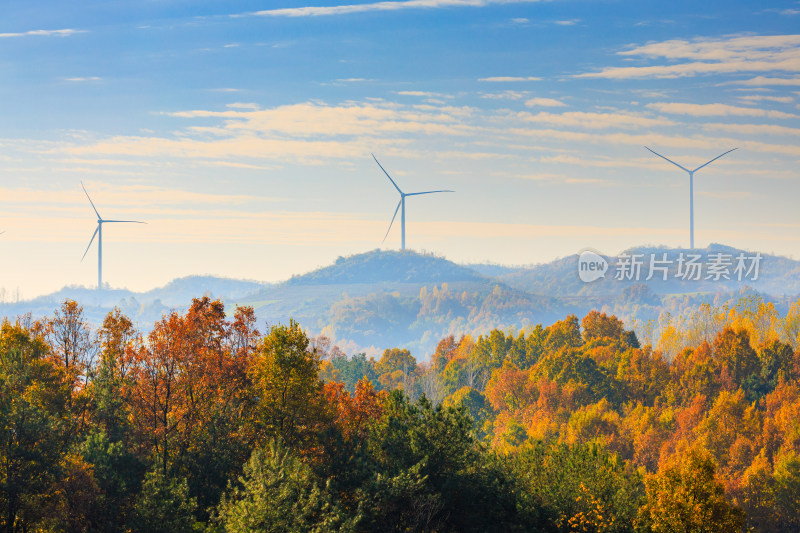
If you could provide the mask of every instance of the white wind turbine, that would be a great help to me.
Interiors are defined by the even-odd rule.
[[[98,224],[87,248],[82,257],[81,261],[83,260],[88,252],[95,237],[98,237],[98,290],[102,290],[102,225],[105,223],[136,223],[145,224],[145,222],[129,220],[108,220],[102,219],[87,192],[82,182],[80,183],[98,218]]]
[[[673,161],[645,146],[647,150],[687,172],[689,174],[690,182],[690,242],[690,248],[694,250],[694,225],[693,202],[693,181],[694,173],[716,160],[737,149],[736,147],[723,153],[694,169],[690,170]]]
[[[375,157],[374,154],[371,154],[373,158],[384,173],[389,179],[401,196],[384,239],[384,242],[388,236],[389,232],[396,217],[398,211],[402,208],[401,213],[401,250],[405,250],[405,237],[406,233],[405,222],[405,200],[407,196],[409,196],[447,192],[455,192],[451,190],[439,190],[419,192],[409,193],[405,193],[401,190],[388,173],[382,166]]]

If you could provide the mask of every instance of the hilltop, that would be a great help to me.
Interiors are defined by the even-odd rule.
[[[339,257],[334,264],[303,275],[294,276],[285,283],[291,285],[329,285],[352,284],[403,283],[484,282],[486,277],[475,270],[452,262],[432,254],[423,254],[412,251],[394,251],[374,250],[369,252],[345,257]]]

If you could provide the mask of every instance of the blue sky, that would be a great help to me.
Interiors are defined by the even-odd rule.
[[[104,279],[113,286],[144,290],[193,272],[274,281],[327,264],[337,257],[382,247],[399,247],[399,225],[380,244],[399,198],[370,156],[372,151],[404,190],[455,189],[457,193],[408,199],[407,245],[456,260],[524,264],[548,261],[590,247],[610,254],[638,244],[688,245],[688,177],[644,149],[643,144],[691,168],[733,147],[740,148],[698,173],[695,179],[696,244],[703,247],[712,242],[800,257],[798,198],[800,190],[800,2],[693,2],[454,0],[360,1],[147,1],[27,2],[9,0],[0,23],[0,229],[0,286],[29,297],[72,284],[92,285],[96,279],[96,249],[80,261],[96,223],[79,184],[82,179],[103,217],[146,220],[149,225],[109,225],[104,232]]]

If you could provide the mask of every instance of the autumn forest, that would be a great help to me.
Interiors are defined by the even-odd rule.
[[[79,304],[69,299],[51,316],[37,321],[28,315],[3,323],[0,335],[0,525],[5,532],[371,531],[712,532],[800,531],[800,301],[781,316],[771,304],[752,297],[723,308],[704,304],[690,316],[661,323],[657,333],[601,312],[566,316],[554,324],[441,339],[431,357],[398,348],[386,349],[380,358],[345,353],[324,336],[309,337],[300,323],[259,325],[251,307],[226,308],[220,300],[195,299],[187,310],[168,313],[144,334],[119,309],[108,314],[99,328],[91,327]]]

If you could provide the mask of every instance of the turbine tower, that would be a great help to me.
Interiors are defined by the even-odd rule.
[[[375,157],[374,154],[371,154],[373,158],[384,173],[389,179],[400,195],[400,200],[398,203],[386,234],[382,242],[386,240],[387,237],[398,212],[401,208],[401,250],[405,250],[405,237],[406,233],[405,220],[405,200],[407,196],[409,196],[447,192],[455,192],[451,190],[439,190],[419,192],[409,193],[405,193],[401,190],[388,173],[382,166]]]
[[[736,147],[723,153],[694,169],[690,170],[673,161],[645,146],[647,150],[656,155],[687,172],[689,175],[690,181],[689,185],[690,215],[690,248],[694,250],[694,224],[693,201],[693,181],[694,173],[716,160],[737,149]]]
[[[82,182],[80,183],[97,216],[98,220],[98,225],[82,258],[81,261],[83,260],[88,252],[95,237],[98,237],[98,290],[102,290],[102,225],[105,223],[136,223],[145,224],[145,222],[129,220],[106,220],[102,218],[96,208],[88,194]]]

